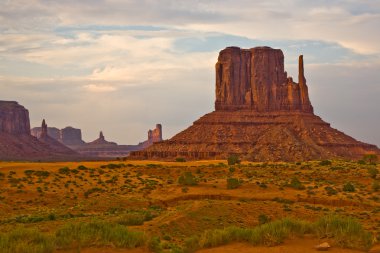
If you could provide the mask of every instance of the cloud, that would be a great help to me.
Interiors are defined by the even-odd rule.
[[[115,86],[104,84],[87,84],[89,85],[85,85],[84,87],[87,91],[92,92],[100,93],[116,91],[117,90]]]
[[[61,127],[72,125],[82,128],[86,140],[95,139],[100,129],[104,130],[107,138],[123,143],[136,143],[146,138],[146,130],[156,123],[163,123],[165,136],[170,137],[190,124],[201,115],[213,109],[214,91],[214,66],[219,50],[230,45],[245,47],[265,45],[283,49],[288,73],[296,77],[297,56],[304,53],[306,72],[312,99],[317,112],[337,126],[364,140],[371,140],[370,136],[380,145],[376,125],[380,124],[379,119],[370,115],[377,114],[379,90],[378,86],[380,54],[380,35],[377,31],[380,24],[380,2],[367,0],[332,0],[310,1],[295,0],[273,1],[229,0],[85,0],[81,1],[71,0],[62,1],[44,0],[0,1],[0,87],[2,91],[2,99],[17,100],[31,110],[32,125],[38,125],[42,116],[49,118],[49,124]],[[367,128],[360,127],[351,115],[359,115]],[[342,90],[349,94],[341,103],[337,98],[342,99]],[[355,93],[361,93],[356,106]]]

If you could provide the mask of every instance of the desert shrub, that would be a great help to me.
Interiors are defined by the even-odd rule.
[[[258,220],[260,225],[268,223],[270,221],[270,217],[268,217],[268,216],[264,214],[260,214],[258,217]]]
[[[379,170],[375,167],[369,167],[367,170],[369,175],[370,175],[371,178],[376,179],[377,175],[379,174]]]
[[[227,160],[229,166],[230,165],[240,164],[241,161],[240,160],[238,156],[236,155],[230,155]]]
[[[186,162],[186,159],[182,157],[178,157],[174,160],[177,162]]]
[[[242,183],[242,181],[236,178],[227,178],[227,189],[235,189],[239,187]]]
[[[290,184],[288,186],[293,188],[296,189],[301,190],[305,189],[305,186],[301,183],[297,177],[293,177],[291,180]]]
[[[152,220],[154,217],[154,216],[151,212],[147,211],[145,212],[130,212],[121,216],[122,217],[118,218],[117,223],[121,225],[132,226],[137,225],[141,225],[146,221]]]
[[[334,242],[341,247],[350,248],[362,249],[367,250],[371,247],[373,239],[371,234],[365,230],[358,221],[354,219],[349,217],[345,217],[334,215],[328,215],[319,219],[314,225],[315,229],[315,233],[320,237],[330,237],[334,238]]]
[[[378,156],[375,154],[367,154],[365,155],[364,155],[362,159],[367,163],[372,164],[376,164],[378,161]]]
[[[35,171],[33,170],[25,170],[24,173],[26,176],[32,176]]]
[[[380,189],[380,185],[379,181],[374,181],[372,185],[372,189],[374,192],[378,192]]]
[[[34,174],[35,175],[38,177],[42,177],[46,178],[51,174],[47,171],[35,171]]]
[[[54,240],[50,236],[40,233],[37,229],[23,228],[19,227],[7,233],[0,234],[0,252],[5,253],[49,253],[53,252],[54,248]]]
[[[230,167],[229,170],[230,174],[231,173],[235,172],[235,168],[234,167]]]
[[[337,193],[337,191],[333,188],[329,186],[327,186],[324,188],[326,192],[329,196],[334,195],[338,194]]]
[[[343,191],[348,192],[355,192],[355,188],[353,184],[349,182],[347,183],[343,186]]]
[[[246,228],[230,227],[222,229],[207,230],[199,236],[193,236],[185,241],[184,252],[193,252],[201,248],[214,247],[224,245],[233,242],[247,242],[253,245],[259,245],[272,246],[280,244],[286,239],[293,236],[301,236],[307,234],[315,234],[321,237],[325,237],[332,238],[340,246],[348,248],[363,249],[365,250],[371,247],[373,239],[372,235],[364,230],[360,224],[355,220],[351,218],[342,217],[334,215],[328,215],[313,223],[301,220],[288,218],[266,223],[262,225],[252,228]]]
[[[303,221],[286,218],[284,219],[267,223],[257,227],[249,229],[244,228],[230,227],[223,229],[218,229],[205,231],[199,238],[199,248],[214,247],[226,244],[235,241],[245,241],[255,245],[260,245],[273,246],[281,243],[291,235],[302,235],[308,232],[310,232],[312,227],[310,223]]]
[[[112,244],[118,247],[129,248],[133,248],[141,246],[145,244],[145,235],[141,232],[130,231],[127,227],[117,224],[109,223],[98,221],[93,221],[86,223],[68,223],[56,231],[56,244],[59,248],[84,247],[91,245],[92,246],[103,246]]]
[[[332,164],[333,163],[329,160],[322,160],[324,161],[320,161],[319,164],[321,166],[327,166]]]
[[[104,169],[106,168],[111,169],[115,169],[125,167],[125,164],[120,163],[118,164],[111,163],[106,165],[101,165],[100,168]]]
[[[88,168],[87,167],[83,165],[80,165],[76,168],[79,170],[88,170]]]
[[[149,250],[150,250],[155,253],[163,252],[162,251],[161,242],[159,237],[155,236],[153,237],[149,240],[148,245]]]
[[[84,192],[84,196],[87,198],[88,198],[90,194],[97,192],[104,192],[104,190],[100,188],[96,187],[92,188]]]
[[[190,186],[197,185],[198,183],[196,179],[191,172],[184,172],[178,179],[178,183],[181,185],[186,185]]]
[[[58,172],[58,173],[62,174],[67,175],[70,173],[70,169],[67,167],[63,167],[59,169]]]

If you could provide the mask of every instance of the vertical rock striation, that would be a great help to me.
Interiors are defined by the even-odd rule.
[[[5,133],[18,135],[23,134],[30,135],[30,127],[29,114],[28,110],[14,101],[0,101],[0,132]]]
[[[303,63],[302,56],[300,56],[299,69],[299,83],[295,83],[291,77],[287,77],[287,74],[284,69],[284,55],[280,49],[274,49],[267,47],[260,47],[249,49],[242,49],[235,47],[228,47],[220,52],[216,66],[216,92],[215,109],[231,111],[238,110],[253,110],[259,112],[284,111],[297,111],[313,113],[313,109],[309,100],[306,82],[303,72]]]

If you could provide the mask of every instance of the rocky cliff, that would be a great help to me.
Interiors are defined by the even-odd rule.
[[[30,129],[29,114],[28,110],[14,101],[0,101],[0,132],[5,133],[18,135],[23,134],[29,134]]]
[[[44,143],[40,141],[35,137],[30,134],[30,129],[29,114],[28,110],[16,102],[0,101],[0,160],[58,160],[73,159],[77,156],[71,151],[65,152],[56,152],[48,143]],[[47,130],[44,123],[44,128],[43,135],[45,135]]]
[[[75,148],[79,146],[83,145],[86,143],[82,140],[82,136],[81,129],[74,128],[69,126],[62,129],[60,129],[53,127],[48,127],[47,130],[48,135],[54,139],[58,141],[71,148]],[[40,127],[35,127],[31,129],[31,134],[36,137],[39,138],[41,135],[42,128]]]
[[[259,47],[248,49],[242,49],[235,47],[228,47],[220,52],[216,66],[216,88],[215,111],[205,115],[193,123],[193,125],[166,141],[156,143],[142,151],[131,152],[131,159],[172,159],[176,157],[184,157],[188,159],[224,159],[233,154],[237,154],[242,158],[254,161],[299,161],[306,160],[340,158],[349,159],[358,158],[367,153],[376,153],[380,154],[380,150],[375,146],[358,141],[340,131],[333,128],[313,113],[313,108],[309,99],[308,89],[304,72],[304,64],[302,54],[298,60],[299,68],[298,83],[294,82],[292,77],[288,77],[284,69],[284,56],[281,50],[267,47]]]
[[[216,91],[215,110],[252,110],[260,112],[283,111],[291,111],[314,112],[309,99],[307,87],[303,69],[303,56],[299,58],[299,77],[298,83],[293,82],[293,78],[288,77],[284,69],[284,55],[280,49],[274,49],[267,47],[260,47],[249,49],[241,49],[237,47],[228,47],[220,52],[216,66]]]
[[[49,150],[57,154],[66,155],[77,155],[77,153],[61,143],[52,137],[51,138],[48,134],[48,128],[44,118],[44,120],[42,122],[41,129],[41,133],[38,139],[40,142],[46,144],[49,148]]]

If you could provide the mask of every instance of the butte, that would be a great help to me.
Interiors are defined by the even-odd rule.
[[[338,130],[333,128],[319,117],[314,114],[312,105],[310,101],[304,72],[303,55],[299,56],[299,64],[298,83],[294,82],[293,78],[288,76],[284,69],[284,56],[281,50],[268,47],[257,47],[249,49],[243,49],[236,47],[228,47],[220,52],[215,68],[216,72],[216,90],[215,111],[204,115],[191,126],[168,140],[156,143],[144,150],[131,153],[131,159],[172,159],[176,157],[183,157],[187,159],[226,159],[230,154],[235,154],[244,159],[254,161],[296,161],[339,158],[346,159],[356,159],[367,153],[373,153],[380,154],[380,150],[375,146],[358,141]]]

